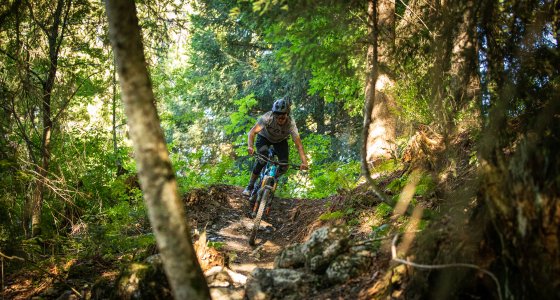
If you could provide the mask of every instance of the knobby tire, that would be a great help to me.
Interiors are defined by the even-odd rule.
[[[253,222],[253,226],[249,241],[249,244],[253,246],[255,243],[257,233],[260,226],[260,222],[263,214],[268,202],[269,202],[270,192],[271,192],[268,188],[264,188],[261,198],[256,200],[259,201],[259,205],[258,210]]]

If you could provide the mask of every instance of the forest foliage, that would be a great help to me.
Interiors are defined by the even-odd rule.
[[[457,177],[473,183],[461,198],[477,207],[487,219],[480,233],[500,241],[488,246],[495,253],[508,253],[487,266],[499,270],[509,294],[533,293],[550,296],[558,281],[539,291],[535,283],[515,279],[515,270],[527,269],[549,279],[560,270],[558,238],[560,175],[559,156],[560,12],[557,1],[408,1],[395,1],[389,14],[396,17],[391,29],[379,28],[378,73],[389,77],[392,84],[381,91],[391,99],[390,114],[397,128],[388,159],[370,162],[373,174],[386,174],[423,159],[424,175],[417,186],[417,195],[439,195],[440,205],[455,204],[447,198],[453,187],[444,185]],[[140,25],[158,111],[181,194],[213,184],[246,185],[253,160],[246,153],[246,134],[260,115],[268,111],[276,98],[288,97],[311,167],[307,173],[290,172],[283,180],[278,196],[317,199],[354,189],[363,181],[360,154],[363,138],[366,84],[368,73],[368,1],[270,1],[218,0],[178,1],[137,1]],[[136,167],[120,95],[104,9],[98,0],[9,0],[0,5],[0,252],[21,255],[45,254],[40,240],[58,241],[50,251],[75,255],[116,255],[154,244],[154,237],[143,230],[149,226],[136,175]],[[421,131],[440,137],[438,150],[423,149],[425,157],[407,158],[406,151]],[[396,196],[405,187],[410,172],[389,182],[387,191]],[[460,148],[453,141],[465,136],[471,146]],[[539,257],[530,263],[523,259],[524,250]],[[340,218],[349,211],[339,211],[321,218]],[[296,164],[298,155],[292,144],[290,156]],[[549,258],[552,264],[543,271],[538,268]],[[474,172],[457,175],[463,166]],[[509,250],[526,243],[520,250]]]

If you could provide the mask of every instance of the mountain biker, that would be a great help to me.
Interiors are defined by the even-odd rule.
[[[256,143],[256,150],[262,155],[267,156],[268,146],[273,145],[276,153],[280,162],[288,162],[289,154],[289,148],[287,138],[291,136],[297,148],[301,161],[300,171],[308,169],[308,165],[307,160],[295,121],[290,117],[290,104],[286,99],[280,98],[273,103],[272,110],[262,115],[248,133],[248,154],[252,156],[255,151],[254,145],[255,135],[257,136]],[[256,181],[265,163],[257,159],[253,167],[251,177],[249,183],[242,194],[246,196],[250,195]],[[288,165],[279,167],[278,177],[287,171]]]

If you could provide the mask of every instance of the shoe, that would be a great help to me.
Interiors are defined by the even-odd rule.
[[[251,195],[252,189],[249,189],[248,187],[244,189],[242,193],[243,196],[245,196],[249,197]]]

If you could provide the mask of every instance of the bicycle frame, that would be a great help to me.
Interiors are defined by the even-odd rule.
[[[270,146],[268,153],[268,157],[258,153],[254,153],[257,158],[266,161],[266,164],[261,171],[258,181],[250,197],[250,203],[253,207],[251,213],[254,222],[249,239],[249,244],[254,246],[261,219],[264,213],[268,215],[270,208],[278,182],[277,178],[278,172],[278,168],[282,166],[289,166],[289,163],[281,163],[274,159],[275,155],[274,148]]]
[[[259,153],[254,153],[258,158],[266,161],[266,164],[261,171],[259,177],[258,182],[250,197],[251,202],[254,202],[252,211],[255,212],[257,209],[260,201],[255,201],[260,199],[264,190],[264,189],[268,189],[273,197],[275,191],[277,186],[277,180],[276,176],[279,168],[283,164],[273,159],[275,155],[274,148],[270,147],[268,153],[268,157],[264,156]],[[268,208],[267,213],[268,215]]]

